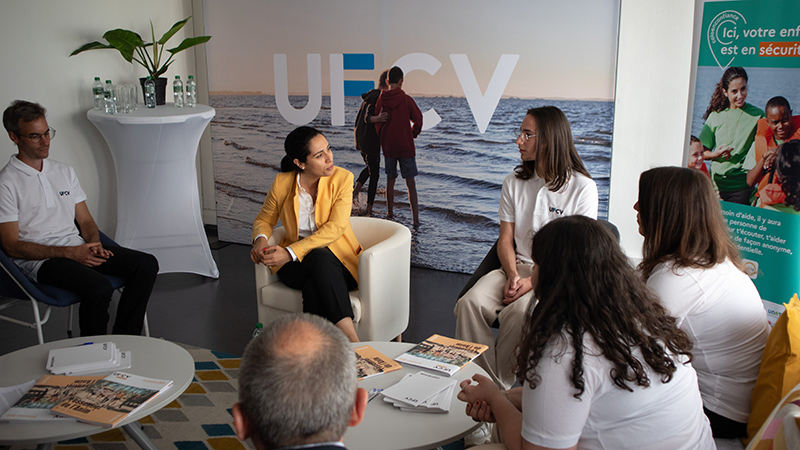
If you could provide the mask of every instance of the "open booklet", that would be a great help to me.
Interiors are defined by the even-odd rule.
[[[117,426],[121,421],[141,408],[149,401],[172,385],[172,381],[138,376],[121,372],[115,372],[110,375],[81,390],[52,408],[51,413],[73,417],[81,421],[107,427]]]
[[[408,351],[394,359],[399,362],[433,370],[449,376],[456,372],[489,348],[485,345],[449,338],[435,334]]]
[[[381,353],[369,345],[366,345],[355,348],[355,352],[357,357],[357,376],[359,380],[401,369],[402,366],[387,356]]]

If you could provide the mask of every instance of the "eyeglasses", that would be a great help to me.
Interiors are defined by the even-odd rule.
[[[43,134],[35,133],[30,134],[26,135],[20,135],[34,142],[40,142],[44,138],[50,140],[54,138],[57,131],[51,127],[49,127],[47,132]]]
[[[527,142],[530,138],[534,137],[537,135],[534,133],[528,133],[521,130],[514,130],[513,133],[515,137],[515,140],[520,138],[521,137],[523,141],[523,142]]]

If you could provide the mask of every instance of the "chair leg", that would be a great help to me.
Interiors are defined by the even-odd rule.
[[[43,323],[40,317],[38,304],[36,301],[32,300],[34,318],[39,344],[44,344],[42,325]],[[47,315],[49,319],[49,306],[48,308]]]
[[[144,332],[146,337],[150,337],[150,333],[148,321],[147,317],[147,313],[146,312],[144,318],[143,322],[143,326]]]
[[[393,339],[391,340],[394,342],[402,342],[402,333],[398,335]]]
[[[75,304],[68,306],[67,332],[67,334],[69,338],[73,338],[73,324],[74,312],[74,308]]]

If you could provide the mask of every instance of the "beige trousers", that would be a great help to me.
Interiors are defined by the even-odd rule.
[[[454,310],[457,319],[456,338],[486,345],[490,348],[476,359],[477,364],[487,371],[495,382],[503,389],[508,389],[513,386],[515,379],[514,370],[519,342],[527,316],[528,307],[533,297],[533,291],[527,293],[508,306],[503,303],[503,289],[507,280],[505,272],[501,269],[496,269],[483,276],[457,303]],[[521,278],[530,277],[533,264],[517,263],[517,272]],[[496,342],[491,327],[495,320],[499,320],[500,326]]]

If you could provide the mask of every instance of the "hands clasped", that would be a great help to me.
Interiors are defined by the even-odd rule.
[[[467,403],[466,408],[466,414],[471,417],[476,421],[494,423],[496,420],[489,405],[490,399],[496,395],[503,395],[503,392],[488,378],[477,373],[473,378],[478,384],[473,385],[469,379],[465,380],[460,383],[461,390],[457,396],[458,399]]]
[[[515,301],[532,289],[532,282],[530,277],[520,278],[517,274],[509,277],[504,287],[503,294],[504,296],[503,303],[507,305]]]
[[[97,242],[90,242],[78,246],[70,247],[68,257],[80,263],[90,267],[95,267],[102,264],[114,254],[110,250],[104,249],[101,243]]]
[[[252,248],[250,253],[251,259],[255,264],[261,263],[269,267],[282,265],[293,260],[287,249],[278,245],[268,246],[266,240],[262,238],[257,239]]]

